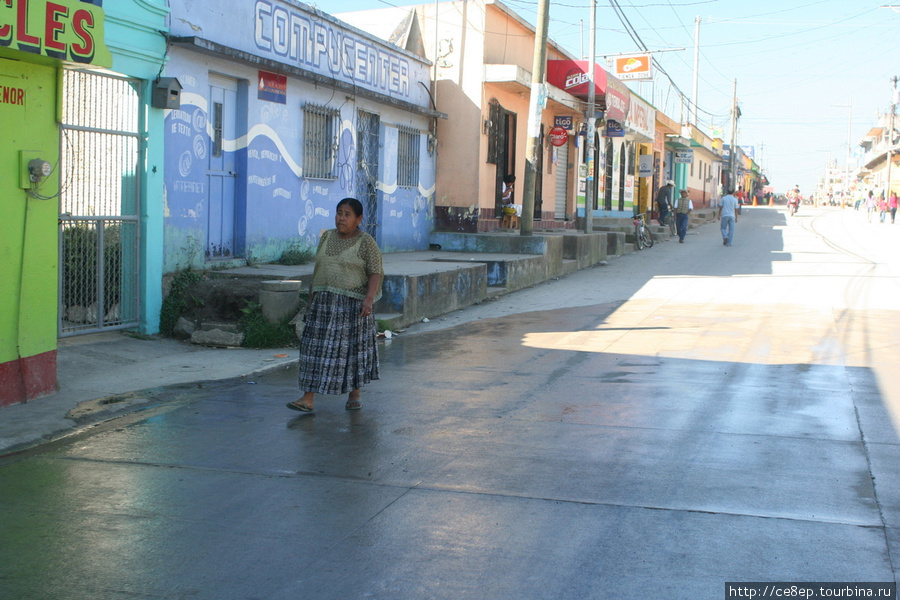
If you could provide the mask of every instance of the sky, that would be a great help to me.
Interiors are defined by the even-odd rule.
[[[641,41],[669,77],[657,71],[654,81],[629,86],[673,119],[682,120],[680,95],[693,96],[695,19],[700,17],[697,122],[706,133],[720,133],[727,144],[731,138],[730,111],[735,84],[740,112],[735,143],[754,147],[755,157],[777,191],[782,192],[798,184],[802,192],[811,192],[831,162],[845,169],[850,148],[850,167],[856,167],[859,140],[878,122],[878,115],[890,111],[894,76],[900,76],[900,0],[876,2],[864,0],[596,0],[596,52],[601,65],[605,56],[639,51]],[[550,0],[549,38],[576,57],[589,53],[590,0]],[[332,0],[313,5],[331,14],[413,3],[382,0]],[[538,0],[500,0],[532,25],[536,24]]]

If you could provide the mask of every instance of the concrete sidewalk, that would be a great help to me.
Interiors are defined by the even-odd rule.
[[[70,434],[92,424],[154,404],[158,393],[165,387],[254,375],[297,364],[297,349],[271,349],[257,350],[241,348],[224,349],[204,347],[156,336],[135,336],[121,332],[107,332],[59,340],[57,377],[59,390],[56,394],[0,409],[0,455],[20,450]]]

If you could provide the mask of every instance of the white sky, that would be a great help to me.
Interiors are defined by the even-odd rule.
[[[846,164],[849,125],[851,146],[854,152],[861,137],[877,123],[877,115],[890,110],[892,77],[900,75],[900,11],[882,7],[890,2],[859,0],[597,0],[597,55],[612,54],[639,50],[611,5],[615,1],[650,51],[684,47],[684,51],[659,52],[655,57],[685,95],[692,94],[695,17],[700,16],[699,125],[708,133],[721,128],[726,142],[730,140],[730,108],[734,79],[741,113],[736,144],[756,146],[756,157],[778,192],[798,184],[803,192],[811,192],[830,160],[837,160],[842,169]],[[551,0],[549,38],[576,56],[589,51],[590,0]],[[677,121],[681,116],[677,93],[659,73],[655,83],[632,84],[633,89]],[[385,0],[333,0],[314,5],[331,14],[396,5]],[[537,0],[505,0],[505,4],[534,26],[536,22]]]

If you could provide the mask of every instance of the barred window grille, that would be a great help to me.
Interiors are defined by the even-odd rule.
[[[502,147],[501,124],[502,113],[500,103],[495,99],[491,99],[489,107],[489,122],[486,133],[488,134],[488,151],[487,162],[493,164],[500,164]]]
[[[398,185],[404,187],[418,187],[419,177],[420,149],[420,133],[416,130],[404,127],[399,127],[398,152]]]
[[[214,104],[213,119],[213,148],[212,155],[215,157],[221,157],[223,150],[223,103],[215,102]]]
[[[313,105],[306,105],[303,109],[304,118],[303,145],[304,150],[303,159],[303,172],[305,177],[324,179],[336,179],[334,166],[338,143],[339,110]]]

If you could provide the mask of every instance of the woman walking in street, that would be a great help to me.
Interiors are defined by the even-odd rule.
[[[888,204],[889,209],[891,218],[891,224],[894,224],[897,210],[898,206],[898,198],[896,192],[891,192],[890,198]]]
[[[314,412],[314,394],[349,394],[345,407],[348,411],[361,409],[360,388],[369,381],[380,379],[373,305],[381,296],[383,273],[382,255],[374,239],[359,228],[363,219],[363,206],[356,198],[345,198],[337,204],[334,229],[324,232],[319,241],[311,287],[311,298],[304,317],[305,324],[300,341],[299,385],[303,397],[287,404],[288,408],[307,413]]]

